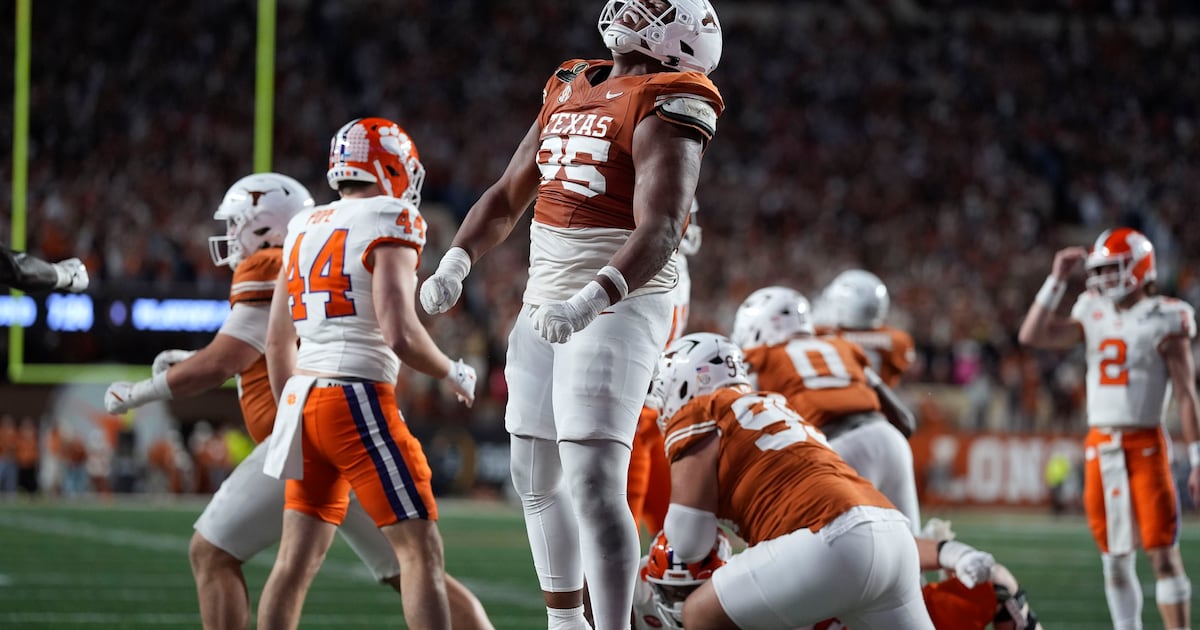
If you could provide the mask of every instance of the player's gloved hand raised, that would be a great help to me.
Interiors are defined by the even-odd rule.
[[[111,414],[117,414],[124,413],[133,407],[129,402],[133,400],[132,393],[133,382],[126,382],[122,381],[112,383],[105,392],[104,399],[104,406],[106,411]]]
[[[104,397],[104,406],[107,412],[113,414],[120,414],[153,401],[168,400],[173,397],[167,382],[167,375],[165,371],[155,375],[151,378],[135,382],[120,381],[112,383],[106,391]]]
[[[86,268],[81,260],[77,258],[71,258],[51,264],[58,276],[55,288],[62,289],[75,293],[84,292],[88,287],[90,282]]]
[[[155,356],[152,365],[152,374],[156,376],[167,371],[170,367],[187,359],[194,355],[197,351],[191,351],[179,349],[163,350]]]
[[[475,388],[477,381],[477,376],[474,368],[460,359],[452,362],[448,374],[442,379],[455,393],[458,400],[470,408],[475,398]]]
[[[574,333],[583,329],[595,319],[603,309],[610,305],[610,297],[597,281],[592,281],[577,293],[565,302],[553,302],[539,306],[532,314],[534,328],[549,343],[566,343]]]
[[[443,257],[436,272],[421,285],[419,297],[424,310],[431,315],[446,312],[456,303],[462,292],[462,282],[468,274],[471,268],[470,256],[461,247],[452,247]]]
[[[954,571],[957,578],[968,588],[973,588],[978,584],[992,580],[992,570],[995,564],[994,557],[989,553],[977,550],[969,545],[956,541],[945,541],[939,545],[938,560],[942,568]]]

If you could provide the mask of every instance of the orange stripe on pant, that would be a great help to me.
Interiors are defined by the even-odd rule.
[[[654,535],[662,529],[670,499],[670,469],[666,457],[662,434],[657,425],[657,413],[647,408],[643,408],[633,443],[627,485],[627,496],[635,521],[646,528],[650,535]]]
[[[419,442],[409,432],[398,411],[393,385],[384,383],[357,383],[341,386],[312,388],[304,407],[302,441],[304,472],[302,480],[288,480],[285,507],[339,525],[345,517],[350,489],[354,491],[367,512],[380,528],[412,517],[437,521],[437,511],[431,485],[431,472]]]
[[[1143,548],[1150,549],[1173,545],[1177,539],[1179,523],[1179,505],[1169,463],[1167,441],[1160,427],[1121,431],[1121,443],[1125,458],[1131,504]],[[1108,535],[1104,493],[1097,450],[1098,446],[1112,441],[1112,435],[1093,427],[1085,439],[1085,460],[1084,503],[1090,529],[1101,552],[1108,553]]]

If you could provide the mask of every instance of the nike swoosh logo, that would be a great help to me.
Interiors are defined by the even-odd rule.
[[[608,99],[612,99],[620,96],[623,95],[623,92],[611,93],[613,92],[606,92],[606,98]]]

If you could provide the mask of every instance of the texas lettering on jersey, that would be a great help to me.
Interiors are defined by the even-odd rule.
[[[699,129],[706,142],[711,138],[724,104],[716,86],[700,72],[666,72],[630,76],[608,77],[613,62],[600,60],[569,60],[546,82],[543,107],[538,118],[542,137],[537,156],[541,179],[534,219],[552,227],[605,227],[632,230],[634,226],[632,207],[634,178],[633,135],[639,122],[654,114],[669,122]]]

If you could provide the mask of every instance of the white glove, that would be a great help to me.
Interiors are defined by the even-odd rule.
[[[475,389],[477,378],[475,369],[460,359],[452,362],[448,374],[442,379],[455,393],[458,400],[470,408],[475,398]]]
[[[71,258],[55,263],[51,263],[57,275],[56,289],[64,289],[70,292],[77,293],[85,291],[89,285],[89,278],[86,268],[81,260],[77,258]]]
[[[602,286],[596,280],[591,282],[565,302],[555,302],[539,306],[532,314],[534,329],[539,332],[544,339],[551,343],[564,343],[569,340],[573,333],[581,330],[593,321],[603,309],[610,305],[610,298]]]
[[[471,260],[465,250],[459,247],[452,247],[443,257],[437,270],[421,285],[419,298],[425,311],[431,315],[446,312],[456,303],[462,293],[462,282],[471,270]]]
[[[172,399],[165,372],[154,376],[150,379],[134,382],[121,381],[112,383],[106,391],[104,397],[104,405],[107,412],[113,414],[119,414],[153,401]]]
[[[989,553],[977,550],[969,545],[956,541],[945,541],[939,545],[938,560],[942,568],[954,571],[956,576],[962,584],[968,588],[973,588],[978,584],[991,580],[993,568],[995,564],[994,557]]]
[[[170,367],[187,359],[196,354],[196,351],[191,351],[179,349],[172,349],[163,351],[157,354],[152,363],[152,375],[156,376],[167,371]]]

